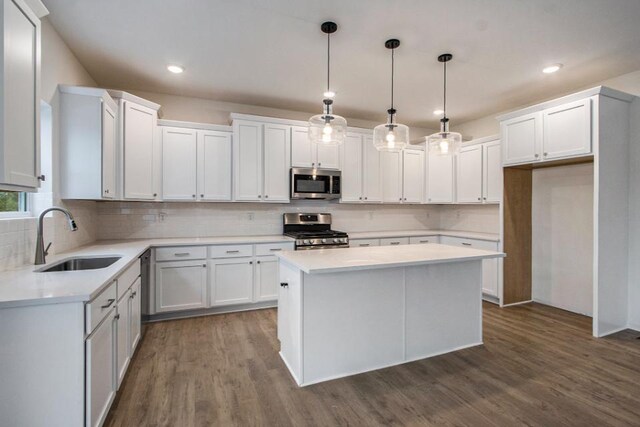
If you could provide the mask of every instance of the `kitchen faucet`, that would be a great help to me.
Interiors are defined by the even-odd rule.
[[[46,256],[52,243],[49,243],[46,248],[44,247],[43,230],[43,223],[44,217],[48,212],[55,211],[60,211],[66,215],[71,231],[75,231],[78,229],[72,214],[66,209],[59,207],[53,207],[46,209],[40,213],[38,220],[37,236],[35,258],[35,265],[46,264]]]

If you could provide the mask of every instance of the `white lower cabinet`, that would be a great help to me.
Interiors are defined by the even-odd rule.
[[[121,297],[120,301],[118,301],[116,319],[116,332],[117,336],[116,349],[116,364],[117,387],[118,389],[124,377],[130,361],[130,339],[129,335],[130,329],[130,316],[131,312],[130,307],[130,293],[128,292]]]
[[[350,247],[369,247],[380,246],[380,239],[350,239],[349,243]]]
[[[129,355],[132,357],[141,338],[141,279],[139,276],[132,286],[131,290],[130,301],[129,331],[128,335],[129,337]]]
[[[421,244],[436,243],[440,243],[440,236],[434,235],[430,236],[424,236],[410,237],[409,240],[409,244]]]
[[[86,364],[85,377],[86,425],[92,427],[102,425],[116,393],[115,353],[116,341],[116,325],[115,321],[116,309],[113,305],[104,319],[88,337],[85,342]]]
[[[206,261],[204,260],[194,260],[159,262],[156,263],[155,275],[156,285],[156,312],[163,312],[177,311],[190,309],[205,308],[207,305],[206,295],[207,283],[206,279],[207,275]]]
[[[380,241],[380,246],[391,246],[404,245],[408,245],[409,243],[409,237],[399,237],[397,238],[381,238]]]
[[[256,258],[255,273],[255,291],[254,300],[255,302],[264,301],[270,301],[277,300],[278,296],[279,280],[279,265],[278,258],[274,256],[263,256]]]
[[[218,306],[247,303],[252,302],[253,296],[253,257],[239,257],[241,258],[209,259],[210,269],[210,274],[209,278],[210,288],[210,306]]]
[[[498,297],[499,271],[499,259],[487,259],[483,261],[483,281],[482,287],[483,293],[494,297]],[[446,236],[441,236],[440,243],[448,245],[468,247],[485,250],[498,251],[499,247],[498,242]]]

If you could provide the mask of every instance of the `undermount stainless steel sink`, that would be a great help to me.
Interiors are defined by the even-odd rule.
[[[122,258],[119,256],[105,256],[101,257],[77,257],[57,262],[49,266],[36,270],[38,272],[54,272],[67,271],[90,270],[106,268]]]

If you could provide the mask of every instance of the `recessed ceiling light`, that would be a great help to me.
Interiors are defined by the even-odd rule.
[[[437,109],[433,111],[433,114],[436,115],[440,115],[444,113],[445,112],[441,109]]]
[[[184,68],[180,66],[176,65],[168,65],[167,68],[167,70],[173,73],[178,74],[184,72]]]
[[[554,73],[561,69],[563,65],[559,63],[557,64],[553,64],[542,69],[543,73],[549,74]]]

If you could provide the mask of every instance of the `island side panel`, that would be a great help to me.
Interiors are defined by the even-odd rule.
[[[468,261],[464,262],[436,264],[406,268],[406,361],[421,359],[473,346],[482,344],[482,261]]]
[[[302,287],[303,273],[297,268],[281,260],[279,272],[281,285],[279,291],[277,321],[277,332],[281,347],[280,354],[297,384],[302,385],[304,376],[303,372],[302,357],[303,350],[302,345]]]
[[[380,368],[400,363],[404,360],[404,268],[364,270],[336,273],[303,275],[303,353],[304,385]]]

